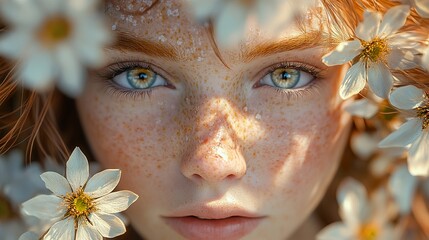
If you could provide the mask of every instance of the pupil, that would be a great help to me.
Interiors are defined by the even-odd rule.
[[[145,73],[141,73],[137,76],[141,79],[147,79],[147,74]]]
[[[285,71],[285,72],[282,73],[282,78],[285,79],[290,79],[292,77],[291,74]]]

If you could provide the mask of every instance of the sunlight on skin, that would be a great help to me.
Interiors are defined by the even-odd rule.
[[[138,38],[175,51],[178,59],[170,58],[168,53],[161,57],[149,52],[141,53],[111,49],[107,52],[110,66],[99,70],[102,75],[113,76],[109,71],[118,62],[136,62],[151,69],[164,78],[169,85],[154,87],[149,95],[113,86],[110,80],[95,75],[88,82],[84,94],[77,99],[77,106],[86,135],[97,159],[107,168],[120,168],[123,172],[123,178],[119,186],[136,192],[141,198],[127,211],[133,227],[142,235],[149,239],[183,239],[180,235],[162,220],[162,216],[169,216],[180,209],[192,209],[202,205],[211,208],[239,207],[264,218],[258,226],[242,239],[260,239],[264,236],[282,240],[292,233],[312,211],[322,196],[336,169],[348,134],[350,118],[342,109],[342,102],[337,94],[340,81],[344,75],[346,67],[326,68],[320,58],[327,50],[322,48],[291,49],[286,52],[274,52],[243,60],[243,54],[255,51],[255,46],[267,43],[261,38],[255,38],[238,48],[230,50],[219,49],[224,62],[217,57],[211,45],[209,36],[204,28],[194,22],[179,3],[174,1],[159,4],[144,15],[122,11],[128,7],[121,4],[118,11],[114,2],[109,11],[115,31],[130,32]],[[276,66],[286,61],[304,72],[318,71],[317,78],[301,89],[281,92],[269,85],[259,86],[258,82]],[[300,35],[296,26],[291,26],[282,34],[291,37]],[[199,215],[194,211],[188,215]]]

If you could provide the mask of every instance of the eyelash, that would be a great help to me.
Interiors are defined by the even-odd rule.
[[[324,78],[321,75],[321,70],[311,65],[300,62],[285,62],[273,65],[262,71],[263,74],[258,74],[258,82],[254,84],[254,88],[263,87],[269,87],[275,90],[276,92],[285,96],[290,100],[299,98],[318,90],[318,82]],[[97,74],[106,82],[106,91],[113,95],[120,97],[131,98],[136,99],[142,97],[150,97],[154,88],[150,88],[145,90],[127,89],[119,86],[113,82],[113,78],[126,71],[136,68],[146,68],[159,74],[158,72],[154,70],[150,65],[140,62],[119,62],[108,66],[106,70]],[[303,87],[295,89],[283,89],[260,84],[261,78],[279,68],[290,68],[307,72],[315,78],[310,83]],[[175,88],[170,83],[164,87]],[[168,82],[167,78],[164,78]]]

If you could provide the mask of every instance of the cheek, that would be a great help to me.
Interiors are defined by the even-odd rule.
[[[77,102],[81,120],[88,140],[93,151],[98,161],[106,168],[118,168],[122,170],[122,178],[119,186],[139,193],[144,192],[146,188],[161,187],[161,174],[165,173],[166,163],[170,160],[175,158],[176,147],[168,142],[171,128],[167,122],[174,114],[174,109],[166,109],[167,103],[160,101],[132,101],[122,100],[109,94],[96,94],[104,91],[95,91],[91,90],[91,95],[89,92],[83,95]],[[145,104],[155,104],[158,106],[156,111],[147,111],[147,109],[154,109],[142,105]],[[143,180],[148,184],[140,184]],[[158,97],[155,99],[163,99]]]
[[[334,155],[333,153],[343,151],[338,145],[340,135],[344,130],[340,123],[341,114],[327,111],[322,109],[320,110],[304,111],[300,114],[298,110],[291,116],[285,118],[272,120],[264,128],[265,132],[264,137],[254,144],[249,147],[247,159],[257,159],[248,170],[257,172],[268,180],[273,182],[280,186],[292,186],[292,190],[304,180],[309,175],[309,171],[322,170],[327,167],[336,165],[331,163],[335,160],[328,157]],[[262,168],[265,174],[261,174]]]
[[[247,174],[254,186],[252,191],[260,197],[254,199],[261,208],[273,216],[261,230],[261,235],[276,234],[280,237],[289,235],[313,210],[320,201],[336,170],[342,154],[348,133],[349,123],[349,116],[343,113],[339,106],[335,107],[329,105],[315,106],[298,109],[294,109],[293,114],[286,114],[282,117],[275,117],[265,122],[265,136],[247,150],[247,156],[249,169]]]

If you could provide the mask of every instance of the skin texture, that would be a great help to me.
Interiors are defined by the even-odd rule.
[[[337,168],[348,134],[350,118],[342,109],[343,103],[337,94],[339,85],[347,67],[326,68],[320,59],[326,50],[319,47],[302,50],[294,50],[255,58],[248,62],[241,61],[239,55],[246,50],[250,50],[262,42],[273,40],[264,38],[263,32],[259,30],[251,34],[247,43],[232,49],[220,49],[224,64],[216,55],[210,43],[209,36],[202,26],[195,23],[180,3],[169,1],[159,4],[143,15],[137,11],[145,6],[133,6],[135,11],[123,11],[129,6],[121,1],[113,1],[108,11],[115,31],[133,32],[137,37],[175,47],[180,57],[179,61],[147,55],[143,53],[109,50],[106,66],[121,62],[136,62],[152,68],[169,83],[169,87],[163,86],[154,87],[149,95],[137,90],[127,90],[98,75],[111,75],[108,67],[100,69],[87,83],[85,91],[77,100],[77,106],[86,135],[97,160],[106,168],[118,168],[122,170],[122,177],[119,188],[133,191],[140,196],[139,200],[126,212],[133,227],[146,239],[184,239],[162,221],[162,216],[168,216],[177,210],[197,205],[222,207],[227,206],[237,206],[264,218],[259,226],[242,239],[286,239],[305,219],[318,203]],[[270,72],[270,68],[286,61],[308,65],[319,72],[317,78],[299,89],[286,90],[282,92],[271,86],[259,86],[258,82]],[[292,23],[281,35],[287,37],[301,34]],[[136,21],[127,21],[129,15]]]

